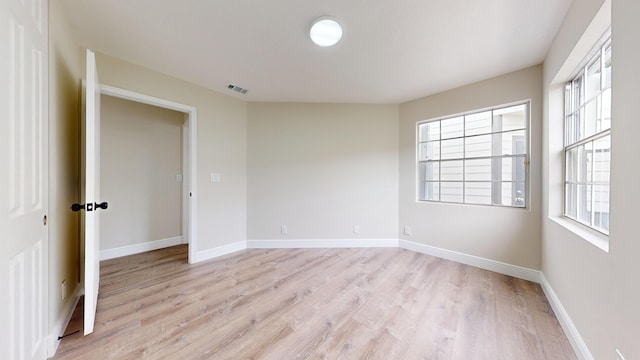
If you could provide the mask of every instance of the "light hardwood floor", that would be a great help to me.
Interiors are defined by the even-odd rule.
[[[402,249],[295,249],[247,250],[195,265],[187,265],[187,246],[178,246],[103,262],[95,332],[84,338],[81,333],[64,338],[54,359],[425,359],[503,359],[507,360],[546,359],[576,359],[575,355],[539,285],[529,282]],[[80,305],[66,333],[82,328],[82,309]]]

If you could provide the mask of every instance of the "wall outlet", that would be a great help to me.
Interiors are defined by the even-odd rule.
[[[620,351],[621,350],[616,349],[615,354],[616,352],[616,360],[625,360],[625,358]]]
[[[285,236],[288,232],[288,228],[287,225],[281,225],[281,234],[285,234]]]
[[[354,225],[353,230],[354,234],[358,234],[360,233],[360,229],[359,225]]]
[[[404,227],[403,231],[404,235],[411,235],[411,231],[412,231],[410,226],[404,226]]]
[[[63,301],[66,297],[67,293],[67,287],[66,280],[63,280],[61,283],[61,298]]]
[[[182,182],[183,180],[183,175],[181,174],[176,174],[176,182]]]

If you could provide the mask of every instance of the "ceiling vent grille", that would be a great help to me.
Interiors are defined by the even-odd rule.
[[[246,94],[248,91],[249,90],[235,85],[233,84],[228,84],[227,87],[227,89],[234,91],[241,94]]]

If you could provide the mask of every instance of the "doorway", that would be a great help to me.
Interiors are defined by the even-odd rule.
[[[181,227],[182,232],[181,243],[188,243],[189,253],[189,263],[193,263],[195,258],[197,237],[196,236],[196,203],[195,199],[196,181],[196,131],[197,113],[196,108],[186,105],[106,85],[100,85],[100,95],[137,103],[149,105],[158,108],[176,111],[184,115],[184,120],[182,124],[181,159],[182,166],[181,173],[175,173],[173,181],[181,183]],[[176,239],[170,238],[168,239],[159,239],[154,246],[171,246]],[[145,246],[149,246],[149,243],[129,249],[145,251]],[[126,173],[115,175],[125,177]],[[103,147],[108,145],[103,142]],[[153,211],[152,208],[146,211]],[[146,250],[153,250],[153,247]]]

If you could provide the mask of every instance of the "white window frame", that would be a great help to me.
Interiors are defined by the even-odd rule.
[[[605,56],[607,50],[611,51],[611,34],[609,29],[581,64],[570,79],[565,85],[564,109],[563,186],[563,216],[581,226],[585,226],[607,236],[609,232],[610,219],[606,218],[606,228],[597,226],[596,217],[596,204],[600,198],[596,195],[596,187],[602,189],[606,187],[608,194],[610,194],[610,176],[607,180],[596,180],[596,158],[597,150],[595,145],[597,141],[604,141],[608,139],[609,145],[608,151],[609,163],[606,173],[610,174],[611,138],[611,109],[609,109],[609,127],[598,129],[597,120],[594,132],[581,135],[587,122],[581,119],[578,125],[575,119],[581,115],[590,104],[595,104],[597,117],[601,123],[605,123],[602,114],[602,99],[604,95],[611,97],[611,76],[607,77],[603,76],[606,67]],[[592,152],[590,161],[585,157],[585,163],[580,162],[579,166],[590,166],[590,170],[584,170],[592,179],[577,180],[579,169],[569,169],[570,164],[569,157],[571,151],[579,151],[581,147],[590,147]],[[586,93],[589,70],[596,61],[600,61],[600,81],[599,90],[587,98]],[[590,212],[588,221],[582,218],[580,214],[580,205],[588,201]],[[578,185],[589,188],[589,196],[583,199],[577,189]],[[610,195],[607,201],[608,210],[607,217],[610,210]],[[582,84],[576,89],[575,84],[580,80]],[[574,215],[570,209],[575,209]]]
[[[520,209],[529,209],[530,203],[530,179],[529,172],[531,145],[530,135],[531,113],[531,100],[523,100],[516,102],[498,105],[482,109],[421,121],[416,124],[416,201],[420,203],[446,203],[472,205],[513,208]],[[446,121],[460,117],[464,118],[462,127],[463,135],[455,138],[450,138],[446,140],[462,139],[463,144],[466,144],[466,139],[478,136],[520,131],[524,131],[524,154],[508,154],[496,155],[492,152],[491,156],[465,157],[464,149],[461,157],[435,160],[427,160],[421,159],[420,150],[421,145],[429,141],[421,141],[420,128],[423,124]],[[498,160],[523,158],[524,170],[523,181],[511,180],[494,180],[493,175],[491,181],[491,203],[468,202],[466,193],[467,184],[475,182],[489,182],[488,180],[478,181],[467,180],[465,172],[466,161],[475,160],[490,159],[492,164],[491,170],[492,174],[497,171],[493,166]],[[421,199],[421,186],[424,186],[423,182],[433,182],[421,180],[421,164],[432,162],[440,164],[448,161],[461,161],[462,180],[454,182],[462,183],[462,201],[445,201],[440,199]],[[490,111],[494,120],[493,112],[516,106],[524,106],[526,119],[524,121],[524,127],[513,130],[505,130],[495,131],[493,122],[491,132],[480,135],[466,135],[466,117]],[[497,201],[497,196],[494,192],[496,184],[505,183],[523,183],[522,205],[513,204],[507,205]],[[439,178],[436,182],[440,184],[448,182]]]

